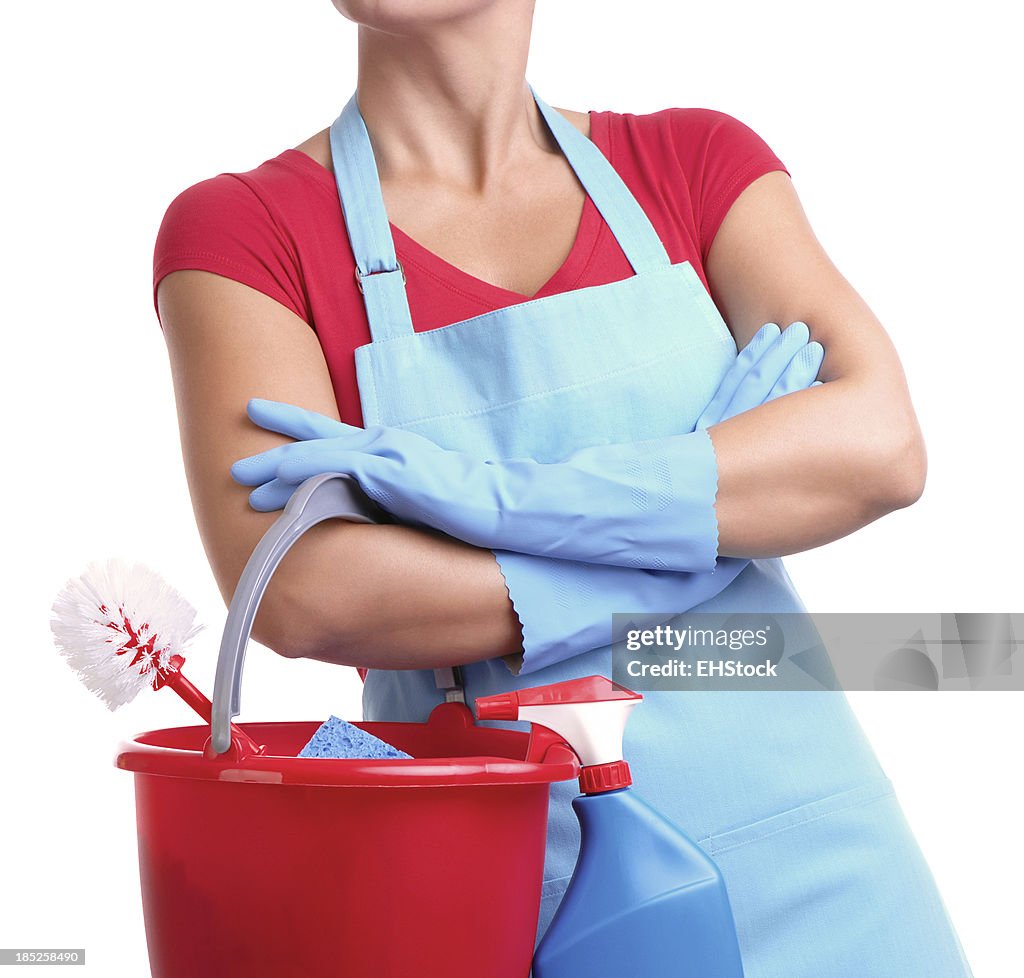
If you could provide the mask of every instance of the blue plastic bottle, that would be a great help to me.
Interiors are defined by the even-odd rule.
[[[743,978],[743,969],[733,917],[722,875],[715,864],[693,840],[634,793],[627,763],[622,758],[622,735],[630,711],[643,697],[603,677],[597,676],[477,699],[480,718],[528,720],[557,732],[576,751],[583,766],[580,778],[582,794],[572,802],[581,826],[581,844],[573,876],[556,913],[534,956],[532,978]]]

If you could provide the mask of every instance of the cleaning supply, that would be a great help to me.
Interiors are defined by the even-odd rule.
[[[268,749],[261,757],[240,750],[230,716],[237,715],[245,655],[257,609],[281,559],[303,534],[326,518],[376,523],[376,508],[347,476],[325,476],[301,486],[255,548],[240,577],[226,617],[209,727],[182,727],[141,733],[121,747],[116,765],[134,774],[143,905],[153,978],[244,975],[248,978],[526,978],[536,943],[550,785],[578,776],[578,758],[562,743],[546,743],[523,732],[476,725],[465,702],[438,702],[424,722],[358,723],[359,730],[412,756],[404,759],[296,757],[322,725],[318,722],[252,722],[245,725]],[[479,880],[480,864],[500,869]]]
[[[643,697],[600,675],[476,698],[478,719],[530,721],[562,736],[577,753],[582,766],[578,782],[583,793],[572,802],[581,826],[581,841],[576,866],[561,903],[534,955],[533,978],[622,978],[625,974],[652,978],[743,978],[743,969],[736,930],[724,880],[716,865],[695,842],[631,791],[631,775],[622,751],[622,737],[629,714]]]
[[[196,610],[172,587],[150,568],[113,559],[92,565],[79,577],[70,580],[58,595],[52,607],[51,628],[58,650],[87,687],[113,711],[133,700],[144,688],[171,688],[206,721],[211,721],[212,702],[180,672],[185,660],[181,653],[202,627],[195,624]],[[248,753],[260,755],[265,750],[237,726],[231,725],[236,742]]]
[[[443,448],[419,432],[384,425],[354,426],[290,405],[257,399],[250,403],[249,416],[271,431],[306,432],[315,427],[326,436],[284,445],[238,461],[231,467],[232,476],[243,484],[259,486],[274,480],[272,501],[279,502],[278,483],[295,484],[327,471],[349,473],[379,505],[401,519],[425,524],[476,546],[612,565],[695,572],[715,570],[719,530],[715,513],[718,471],[712,439],[703,428],[659,438],[588,446],[555,463],[543,463],[529,457],[494,459]],[[805,387],[813,382],[823,354],[820,344],[810,344],[807,324],[795,321],[769,344],[762,358],[769,386],[755,403],[762,403],[792,361],[807,372]],[[251,505],[261,508],[259,490],[250,496]],[[754,368],[754,387],[762,377]]]
[[[396,758],[411,758],[411,755],[391,745],[360,728],[342,719],[332,715],[317,730],[297,756],[302,757],[383,759]]]
[[[112,710],[150,686],[171,685],[209,724],[146,731],[121,744],[115,764],[134,776],[139,873],[152,978],[243,975],[252,978],[369,978],[415,975],[419,978],[523,978],[530,968],[541,896],[549,786],[578,776],[579,761],[567,747],[514,731],[477,726],[464,702],[442,702],[424,723],[267,722],[247,724],[249,733],[226,720],[232,701],[230,686],[214,693],[212,705],[180,672],[183,648],[196,633],[194,608],[147,568],[111,562],[72,580],[55,601],[52,627],[59,650]],[[347,476],[331,476],[301,487],[247,564],[229,609],[218,676],[239,681],[252,623],[264,589],[288,546],[323,518],[376,523],[376,508]],[[337,751],[341,742],[369,754],[368,744],[393,744],[402,757],[334,760],[295,754],[326,727]],[[480,862],[503,867],[486,880],[476,879]],[[214,728],[225,746],[212,750]]]
[[[134,774],[142,900],[152,978],[526,978],[534,951],[544,863],[548,793],[552,782],[576,777],[579,765],[570,751],[529,759],[527,733],[476,726],[465,704],[441,703],[424,723],[368,723],[366,731],[415,755],[410,760],[330,759],[294,756],[319,724],[314,721],[251,722],[246,725],[268,746],[266,756],[216,757],[203,753],[210,726],[177,727],[141,732],[119,746],[116,767]],[[493,868],[481,881],[480,865]]]

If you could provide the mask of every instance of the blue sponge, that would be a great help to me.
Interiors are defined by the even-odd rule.
[[[392,746],[344,720],[332,715],[317,730],[314,735],[297,756],[302,757],[387,759],[388,758],[410,758],[410,755]]]

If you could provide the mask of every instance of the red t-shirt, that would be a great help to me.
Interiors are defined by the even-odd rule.
[[[328,365],[342,421],[362,426],[353,350],[371,340],[365,310],[354,276],[354,260],[345,230],[333,174],[302,151],[287,149],[248,172],[220,174],[189,187],[169,204],[157,237],[154,259],[154,305],[157,285],[164,276],[181,268],[206,270],[246,284],[283,304],[315,329]],[[757,177],[772,170],[788,171],[766,142],[745,124],[724,112],[705,108],[670,108],[643,115],[605,111],[591,112],[591,138],[610,161],[651,220],[674,263],[689,259],[707,287],[703,264],[722,219],[740,192]],[[405,271],[412,319],[418,333],[526,300],[525,296],[484,282],[442,260],[392,225],[397,255]],[[589,196],[570,255],[536,296],[598,285],[628,277],[634,273]]]

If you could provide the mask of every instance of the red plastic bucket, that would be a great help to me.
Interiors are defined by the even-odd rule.
[[[268,752],[240,760],[203,754],[211,728],[195,726],[150,731],[121,746],[116,766],[134,772],[143,906],[153,978],[527,978],[534,948],[543,870],[549,783],[576,777],[579,763],[567,747],[521,732],[476,726],[466,706],[448,702],[436,708],[427,723],[364,723],[359,726],[415,756],[412,760],[307,759],[294,756],[317,730],[318,722],[247,723],[242,726]]]

